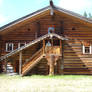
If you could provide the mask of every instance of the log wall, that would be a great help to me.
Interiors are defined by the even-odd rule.
[[[92,28],[87,26],[83,24],[78,21],[76,21],[72,18],[67,16],[65,16],[54,14],[56,15],[52,18],[50,15],[43,17],[40,18],[40,19],[33,21],[35,22],[27,23],[25,24],[3,35],[2,34],[1,47],[0,45],[1,51],[1,55],[5,55],[7,52],[5,50],[5,45],[7,42],[14,43],[14,48],[15,50],[18,46],[19,41],[20,42],[24,43],[24,42],[28,43],[33,40],[40,36],[44,35],[48,33],[48,27],[52,27],[51,26],[55,27],[55,33],[62,35],[70,39],[68,41],[64,41],[64,74],[92,74],[92,54],[88,55],[83,55],[82,50],[82,42],[85,41],[92,41]],[[23,56],[24,60],[26,59],[24,58],[30,58],[28,57],[34,53],[31,52],[36,52],[38,45],[37,45],[32,48],[28,50],[26,54],[24,52]],[[40,71],[45,70],[48,72],[48,68],[43,66],[45,65],[41,63],[42,64],[38,64],[40,65],[36,67],[38,71],[37,74],[44,74]],[[30,53],[28,52],[29,50],[30,52]],[[42,62],[45,63],[45,61]],[[36,69],[33,70],[36,71]],[[23,51],[25,52],[27,51]],[[41,68],[42,66],[43,68]]]

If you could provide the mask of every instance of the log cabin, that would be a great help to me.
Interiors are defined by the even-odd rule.
[[[68,10],[61,8],[58,7],[54,5],[52,0],[50,0],[50,5],[44,8],[25,16],[10,23],[1,27],[0,30],[0,73],[16,73],[22,76],[35,74],[38,75],[55,75],[70,74],[87,75],[91,75],[92,73],[92,20],[87,18]]]

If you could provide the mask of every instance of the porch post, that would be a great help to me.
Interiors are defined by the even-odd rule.
[[[7,59],[5,59],[5,73],[7,73]]]
[[[51,42],[52,54],[53,54],[54,47],[53,46],[53,39],[52,37]]]
[[[23,74],[22,73],[22,51],[20,51],[19,56],[19,75]]]
[[[54,75],[54,66],[55,60],[54,55],[50,55],[49,64],[49,75]]]
[[[61,74],[65,73],[64,72],[64,41],[62,39],[62,53],[61,66]]]
[[[43,40],[43,54],[45,54],[45,40]]]
[[[51,45],[53,48],[53,37],[51,40]]]
[[[60,55],[62,55],[62,41],[60,39]]]

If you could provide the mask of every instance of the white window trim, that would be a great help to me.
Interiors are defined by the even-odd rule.
[[[92,54],[92,45],[88,46],[84,46],[83,44],[83,54]],[[90,53],[85,53],[85,47],[90,47]]]
[[[25,47],[26,43],[26,42],[23,43],[21,42],[18,43],[18,48],[20,48],[20,44],[24,44]]]
[[[13,51],[14,44],[12,43],[6,43],[6,52],[10,52]],[[12,50],[10,51],[8,49],[8,44],[12,44]]]

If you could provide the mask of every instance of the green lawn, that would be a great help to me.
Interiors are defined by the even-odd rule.
[[[0,92],[92,92],[92,76],[75,75],[70,75],[54,76],[35,76],[37,75],[24,77],[17,76],[1,75],[0,76]]]

